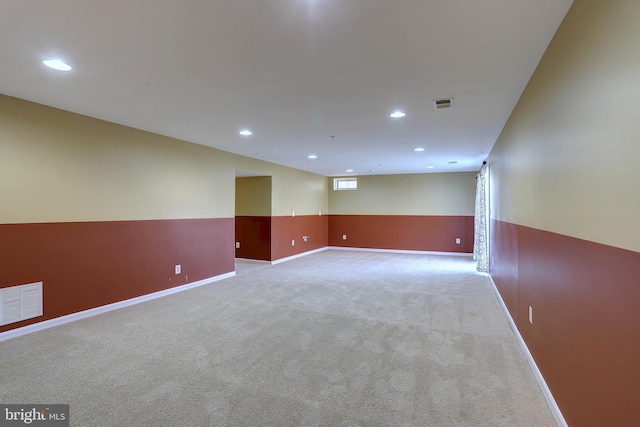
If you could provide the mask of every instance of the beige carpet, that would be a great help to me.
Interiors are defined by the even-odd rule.
[[[0,343],[0,403],[70,403],[72,426],[389,426],[499,426],[532,427],[555,426],[555,422],[493,292],[488,277],[476,272],[471,258],[330,250],[276,265],[237,262],[237,277]]]

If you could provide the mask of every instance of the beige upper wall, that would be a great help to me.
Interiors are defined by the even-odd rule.
[[[273,210],[285,212],[292,208],[311,213],[327,209],[327,189],[324,177],[236,155],[25,101],[0,95],[0,223],[50,222],[233,217],[235,213],[235,169],[254,170],[273,177]]]
[[[240,177],[236,178],[236,189],[235,212],[236,216],[271,216],[272,206],[271,208],[272,177],[268,176],[257,176],[255,177]]]
[[[475,191],[476,186],[475,173],[433,173],[423,174],[358,176],[358,190],[333,191],[333,178],[328,178],[331,188],[329,195],[330,214],[337,214],[414,215],[444,215],[463,216],[474,215]]]
[[[234,199],[235,173],[232,166],[215,150],[13,98],[0,96],[0,132],[2,151],[0,158],[0,192],[3,208],[0,212],[0,222],[8,223],[186,218],[232,217],[234,213]]]
[[[250,171],[260,175],[267,175],[272,177],[272,216],[290,216],[294,210],[296,215],[317,215],[321,211],[324,215],[328,210],[328,190],[326,177],[307,172],[249,158],[240,156],[234,156],[234,163],[237,170]]]
[[[576,0],[540,63],[490,155],[492,191],[492,218],[632,250],[640,251],[640,223],[637,218],[640,211],[640,166],[640,119],[640,32],[638,22],[640,2],[636,0]]]

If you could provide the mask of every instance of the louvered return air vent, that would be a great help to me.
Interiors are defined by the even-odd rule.
[[[438,110],[452,108],[453,106],[453,98],[446,98],[442,99],[437,99],[433,100],[434,109]]]

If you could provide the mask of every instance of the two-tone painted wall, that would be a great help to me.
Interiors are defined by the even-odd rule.
[[[423,174],[358,176],[358,190],[333,190],[333,178],[329,178],[330,187],[329,198],[331,213],[329,220],[329,245],[343,247],[471,253],[473,249],[474,207],[476,182],[474,173],[435,173]]]
[[[640,395],[640,214],[640,57],[639,2],[635,0],[576,0],[554,38],[511,116],[489,158],[492,206],[491,275],[569,426],[629,426],[638,424],[637,400]],[[528,319],[530,306],[532,310],[532,323]]]
[[[326,178],[308,173],[248,158],[0,95],[0,288],[43,281],[44,316],[0,327],[0,332],[229,273],[234,271],[235,225],[235,191],[236,169],[253,170],[272,176],[273,205],[276,210],[299,208],[301,214],[327,208]],[[277,243],[288,238],[295,228],[274,231]],[[277,246],[271,252],[280,257],[293,253],[291,249]],[[180,275],[175,273],[175,265],[181,265]],[[304,252],[304,244],[292,249]]]
[[[326,177],[265,162],[257,162],[252,159],[237,157],[238,169],[251,171],[262,176],[238,178],[236,229],[237,237],[240,248],[236,250],[236,255],[241,258],[275,261],[328,246],[327,245],[328,227],[328,190]],[[265,192],[271,198],[266,201]]]

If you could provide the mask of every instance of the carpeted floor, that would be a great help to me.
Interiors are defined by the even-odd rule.
[[[552,415],[493,292],[488,276],[476,272],[472,259],[461,257],[328,250],[274,266],[237,261],[237,277],[0,343],[0,403],[70,403],[72,426],[337,426],[344,427],[367,426],[491,426],[542,427],[556,425]]]

